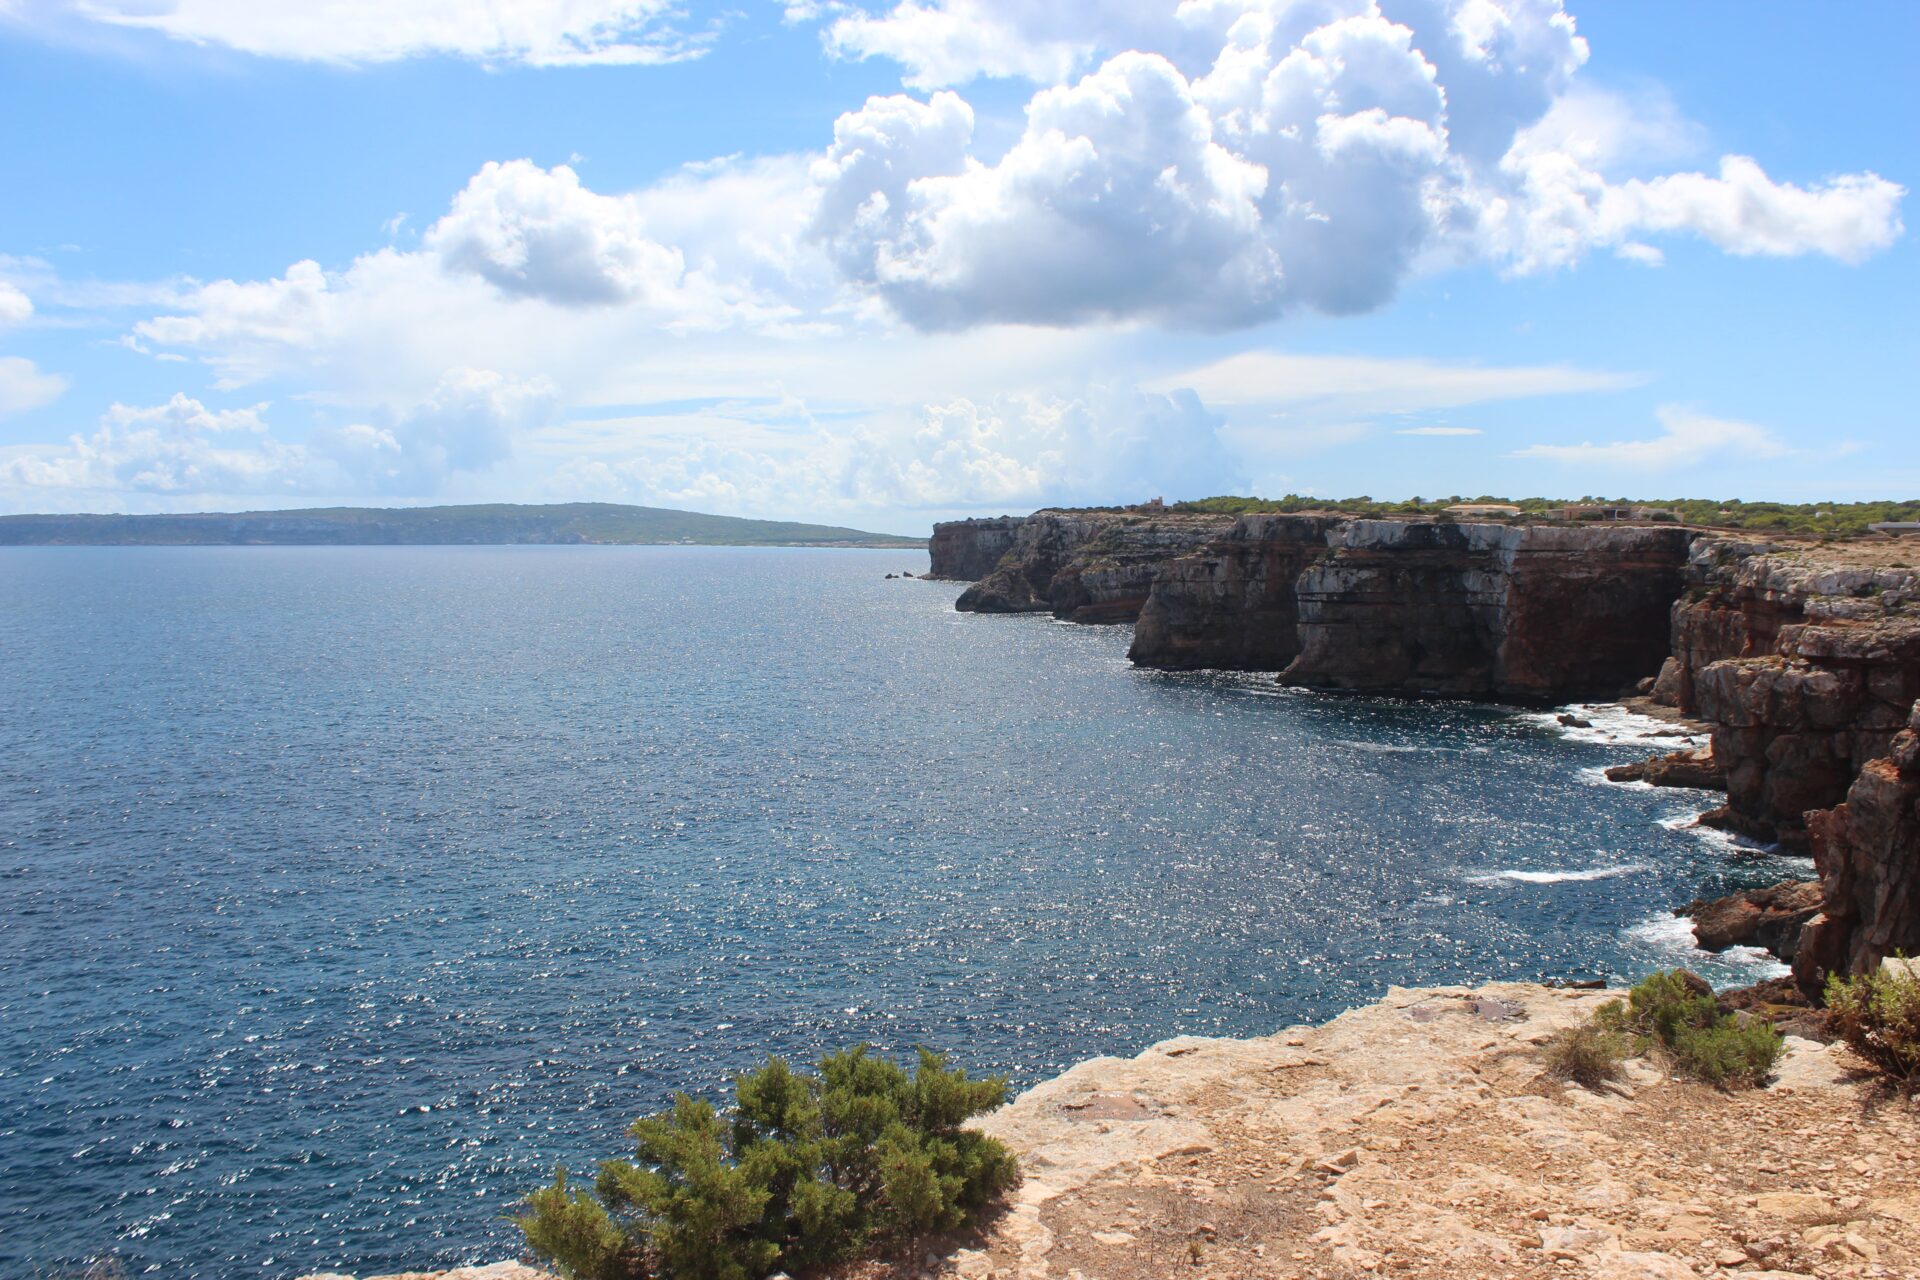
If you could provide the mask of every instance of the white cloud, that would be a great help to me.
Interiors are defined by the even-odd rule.
[[[1569,445],[1535,444],[1514,452],[1512,457],[1548,459],[1559,462],[1609,468],[1662,471],[1688,467],[1724,454],[1746,459],[1780,457],[1794,452],[1771,431],[1751,423],[1710,417],[1676,406],[1663,406],[1655,413],[1664,430],[1652,439]]]
[[[682,12],[674,0],[382,0],[300,0],[292,4],[255,0],[71,0],[71,10],[100,23],[158,31],[181,41],[224,46],[262,57],[350,63],[377,63],[422,56],[455,56],[486,62],[554,66],[597,64],[658,64],[700,56],[711,38],[713,29],[688,35],[673,24]]]
[[[509,294],[539,298],[562,305],[604,305],[662,297],[677,285],[685,269],[680,254],[645,237],[633,202],[588,191],[568,165],[545,170],[526,160],[486,163],[454,199],[450,211],[427,231],[423,242],[449,270],[473,272]]]
[[[787,400],[761,405],[721,404],[661,426],[643,440],[613,429],[599,442],[584,439],[578,428],[560,428],[528,443],[530,455],[544,451],[559,462],[560,493],[742,513],[972,509],[1112,501],[1115,494],[1195,496],[1245,487],[1245,473],[1220,441],[1220,421],[1191,396],[1164,396],[1101,384],[1070,395],[1018,393],[980,399],[960,397],[842,428],[820,428],[802,402]],[[781,430],[782,423],[812,427],[804,432]]]
[[[1482,435],[1483,431],[1478,428],[1439,426],[1425,426],[1397,430],[1395,434],[1410,436],[1451,438],[1458,437],[1470,437]]]
[[[32,316],[34,308],[28,295],[12,284],[0,280],[0,326],[22,323]]]
[[[0,357],[0,417],[6,417],[41,407],[57,399],[67,390],[69,383],[64,376],[42,372],[32,360],[21,357]]]
[[[1254,351],[1241,353],[1199,368],[1155,380],[1154,386],[1189,388],[1216,408],[1250,406],[1287,409],[1318,408],[1345,415],[1414,413],[1510,399],[1622,389],[1645,381],[1641,376],[1557,366],[1485,366],[1418,359],[1312,355]]]
[[[1191,0],[1181,5],[1035,5],[1004,0],[906,0],[880,13],[846,12],[826,29],[828,46],[850,55],[893,57],[918,86],[959,84],[976,75],[1020,75],[1044,84],[1093,66],[1080,80],[1039,90],[1014,147],[990,162],[974,152],[971,109],[956,94],[876,99],[838,121],[834,145],[816,172],[822,193],[814,229],[850,279],[874,290],[910,323],[932,330],[999,322],[1070,325],[1101,317],[1219,328],[1256,323],[1298,306],[1345,315],[1382,307],[1415,270],[1483,259],[1522,272],[1569,266],[1597,250],[1653,266],[1662,256],[1642,236],[1695,234],[1734,254],[1821,254],[1856,263],[1898,238],[1903,188],[1865,172],[1807,187],[1774,181],[1746,157],[1724,157],[1718,174],[1616,175],[1697,152],[1701,136],[1660,92],[1604,93],[1574,81],[1589,52],[1558,0]]]
[[[550,421],[556,400],[550,384],[521,382],[487,370],[450,369],[428,399],[372,422],[321,427],[308,442],[287,442],[272,433],[265,419],[266,404],[217,410],[180,392],[156,406],[111,405],[91,435],[73,435],[64,446],[17,446],[0,459],[0,489],[13,505],[70,507],[82,500],[122,507],[130,496],[191,509],[212,494],[256,502],[313,494],[432,497],[455,475],[485,471],[509,455],[515,436]]]
[[[481,472],[510,456],[516,437],[551,420],[557,412],[558,398],[554,385],[543,379],[520,381],[490,370],[459,368],[446,372],[428,399],[394,416],[383,426],[359,422],[315,432],[314,452],[344,471],[350,490],[388,495],[419,496],[435,493],[454,474]]]
[[[819,227],[850,276],[872,285],[909,321],[928,329],[962,328],[985,322],[1072,323],[1112,316],[1145,314],[1209,324],[1239,323],[1269,310],[1280,281],[1276,260],[1257,234],[1264,173],[1212,142],[1210,120],[1175,67],[1156,55],[1127,53],[1071,87],[1044,91],[1030,103],[1026,134],[996,166],[960,165],[972,118],[956,96],[943,92],[925,107],[902,98],[876,100],[836,125],[836,142],[823,165]]]

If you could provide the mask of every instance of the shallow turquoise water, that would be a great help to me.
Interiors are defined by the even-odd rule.
[[[882,580],[925,559],[895,551],[531,548],[8,549],[0,562],[0,1276],[115,1255],[132,1274],[284,1276],[343,1264],[362,1273],[503,1256],[515,1243],[502,1215],[559,1160],[580,1167],[616,1149],[623,1124],[676,1089],[712,1090],[768,1049],[803,1058],[862,1039],[892,1052],[925,1042],[1027,1083],[1093,1053],[1129,1053],[1174,1033],[1245,1034],[1327,1016],[1398,983],[1637,974],[1680,957],[1670,930],[1633,931],[1699,892],[1776,878],[1781,864],[1660,826],[1703,798],[1597,783],[1593,769],[1660,745],[1569,742],[1546,718],[1502,709],[1292,694],[1261,678],[1136,672],[1124,662],[1127,630],[954,614],[958,585]]]

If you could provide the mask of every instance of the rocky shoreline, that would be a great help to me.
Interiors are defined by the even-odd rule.
[[[1581,1276],[1599,1280],[1762,1280],[1913,1275],[1920,1266],[1920,1120],[1909,1106],[1871,1106],[1875,1088],[1845,1049],[1790,1035],[1772,1087],[1728,1094],[1670,1076],[1653,1062],[1630,1060],[1624,1080],[1600,1093],[1562,1084],[1545,1076],[1539,1047],[1619,992],[1496,983],[1482,987],[1398,988],[1321,1026],[1293,1026],[1259,1039],[1173,1038],[1130,1058],[1094,1058],[1028,1090],[981,1124],[1019,1155],[1026,1181],[981,1232],[834,1272],[837,1280],[1141,1280],[1395,1276],[1450,1280]],[[542,1271],[508,1264],[364,1280],[550,1280]]]
[[[1897,950],[1920,950],[1920,682],[1920,574],[1899,542],[1764,541],[1671,524],[1584,524],[1354,518],[1337,513],[1197,515],[1144,507],[1122,511],[1050,511],[935,526],[931,577],[972,581],[955,606],[974,613],[1047,612],[1065,621],[1136,624],[1130,659],[1146,667],[1270,672],[1287,685],[1367,693],[1488,699],[1532,705],[1619,698],[1699,724],[1712,744],[1609,770],[1613,779],[1725,792],[1725,802],[1701,815],[1705,824],[1815,856],[1821,907],[1803,921],[1811,946],[1788,924],[1762,930],[1812,998],[1832,972],[1858,972]]]

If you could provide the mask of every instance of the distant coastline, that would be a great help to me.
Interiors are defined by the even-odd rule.
[[[0,516],[0,546],[601,545],[717,545],[909,549],[927,546],[925,539],[834,526],[732,517],[660,508],[599,503],[539,505],[495,504],[401,508],[336,507],[292,510],[135,515],[81,514],[35,514]]]

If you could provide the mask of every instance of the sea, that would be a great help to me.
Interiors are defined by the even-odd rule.
[[[1623,980],[1683,962],[1724,983],[1780,972],[1765,955],[1698,953],[1673,906],[1806,871],[1801,861],[1686,826],[1713,796],[1604,782],[1603,767],[1677,746],[1669,728],[1604,707],[1548,711],[1296,692],[1258,674],[1160,674],[1127,664],[1128,629],[954,612],[960,585],[922,580],[924,552],[690,547],[15,548],[0,551],[0,1276],[284,1277],[335,1269],[367,1274],[513,1256],[515,1204],[561,1164],[579,1173],[622,1151],[625,1125],[683,1092],[719,1099],[733,1074],[775,1053],[800,1062],[858,1042],[895,1056],[925,1045],[1021,1088],[1094,1054],[1131,1054],[1174,1034],[1245,1036],[1327,1018],[1400,985],[1553,978]]]

